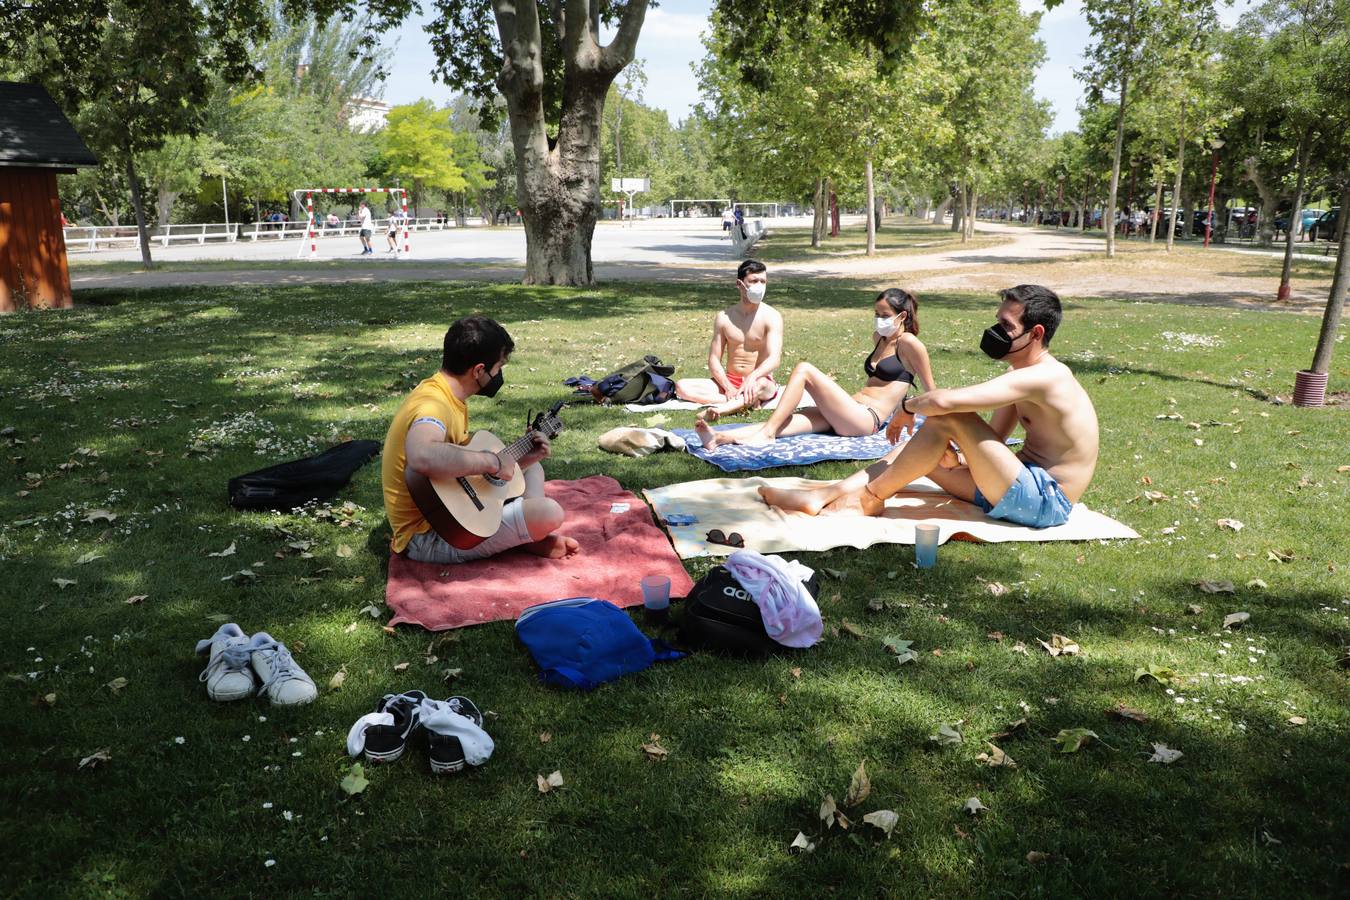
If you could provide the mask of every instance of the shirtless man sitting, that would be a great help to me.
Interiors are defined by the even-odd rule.
[[[935,390],[901,402],[905,412],[924,415],[927,419],[907,443],[873,465],[838,482],[805,490],[760,489],[769,505],[815,515],[823,510],[881,515],[885,500],[925,474],[951,495],[978,505],[992,517],[1040,529],[1063,524],[1091,481],[1097,461],[1099,445],[1098,421],[1092,402],[1069,368],[1049,354],[1048,345],[1062,318],[1059,298],[1044,286],[1022,285],[1002,291],[996,324],[985,331],[980,348],[992,358],[1008,361],[1011,370],[984,383],[962,388]],[[1015,455],[1004,442],[1020,421],[1026,442]],[[993,411],[988,423],[978,413]]]
[[[740,296],[738,303],[716,314],[708,359],[710,378],[679,379],[676,383],[676,396],[683,400],[712,405],[698,415],[700,420],[715,421],[719,416],[749,408],[756,408],[777,396],[780,387],[773,381],[773,374],[781,360],[783,321],[779,312],[763,302],[767,284],[766,266],[761,262],[749,258],[739,265],[736,282]]]

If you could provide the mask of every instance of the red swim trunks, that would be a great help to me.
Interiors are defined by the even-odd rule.
[[[736,374],[726,373],[726,377],[733,388],[738,390],[744,382],[744,377]],[[781,389],[771,377],[765,379],[773,386],[774,390],[772,395],[761,402],[766,403],[771,401],[777,397]]]

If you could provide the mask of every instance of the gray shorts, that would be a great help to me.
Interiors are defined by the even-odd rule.
[[[359,232],[359,236],[363,238],[370,238],[372,235],[372,229],[361,229]]]
[[[524,520],[523,503],[514,500],[504,507],[502,522],[497,532],[470,550],[461,550],[450,545],[434,531],[429,530],[413,536],[403,551],[407,557],[415,561],[437,564],[456,564],[470,562],[489,557],[533,541]]]

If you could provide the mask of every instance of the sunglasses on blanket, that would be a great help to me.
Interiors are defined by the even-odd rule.
[[[744,548],[745,545],[743,537],[740,533],[736,532],[726,534],[720,529],[712,529],[706,535],[708,543],[728,546],[736,548]]]

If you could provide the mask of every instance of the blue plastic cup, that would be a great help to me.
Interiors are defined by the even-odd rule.
[[[915,528],[915,554],[917,567],[924,569],[932,568],[936,562],[939,539],[939,526],[932,524],[917,524]]]

